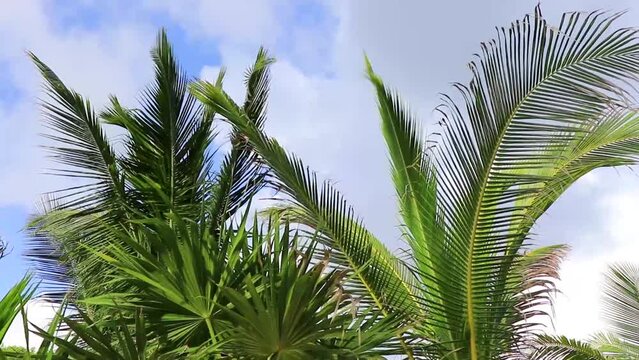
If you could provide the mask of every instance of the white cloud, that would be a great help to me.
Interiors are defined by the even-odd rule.
[[[72,29],[61,30],[54,26],[43,1],[3,3],[3,10],[0,14],[0,30],[3,40],[0,44],[0,61],[9,77],[9,86],[17,89],[21,94],[16,102],[0,102],[0,140],[4,149],[0,166],[0,206],[15,204],[31,209],[43,192],[60,188],[65,180],[42,175],[47,170],[54,166],[45,156],[45,152],[38,146],[45,143],[39,133],[45,132],[36,99],[44,97],[40,90],[40,78],[24,51],[32,51],[51,67],[68,85],[89,98],[97,109],[105,103],[109,94],[117,93],[125,103],[131,103],[140,87],[151,74],[148,53],[155,32],[154,28],[138,24],[126,25],[117,25],[92,30]]]
[[[282,29],[281,24],[278,20],[278,12],[286,9],[284,1],[273,1],[269,2],[257,0],[241,1],[228,0],[220,1],[205,1],[199,0],[175,1],[166,0],[162,1],[146,1],[145,4],[149,9],[162,11],[184,26],[191,35],[216,38],[224,42],[229,41],[253,44],[272,43]]]

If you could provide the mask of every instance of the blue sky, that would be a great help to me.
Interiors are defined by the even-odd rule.
[[[324,177],[333,180],[360,212],[369,228],[394,249],[401,247],[393,191],[372,92],[363,75],[363,53],[368,54],[378,72],[394,85],[428,126],[440,92],[450,92],[450,83],[469,79],[466,65],[480,42],[492,38],[495,25],[504,25],[532,11],[538,0],[515,1],[489,0],[478,2],[452,0],[436,4],[424,1],[297,1],[291,0],[257,1],[96,1],[8,0],[0,13],[0,185],[0,235],[14,251],[0,262],[0,294],[24,274],[28,266],[21,258],[25,235],[20,232],[42,193],[69,185],[67,180],[42,175],[52,165],[39,146],[45,142],[38,134],[44,131],[36,101],[41,94],[39,80],[23,51],[32,50],[46,62],[71,86],[88,97],[99,108],[112,92],[129,105],[134,105],[137,92],[151,79],[152,71],[148,55],[159,27],[166,28],[183,67],[194,77],[213,78],[223,63],[229,70],[225,85],[232,96],[242,97],[242,76],[260,45],[266,46],[276,58],[267,131],[299,155]],[[573,249],[562,270],[564,295],[557,302],[557,331],[580,338],[598,329],[598,278],[607,263],[619,260],[639,261],[639,246],[636,242],[636,218],[639,214],[639,178],[630,170],[608,170],[591,174],[577,184],[550,211],[535,229],[538,244],[569,243]],[[563,11],[600,9],[602,2],[595,0],[569,0],[560,2],[542,1],[544,15],[555,20]],[[639,8],[631,0],[606,1],[610,10],[629,10],[620,23],[639,25]]]

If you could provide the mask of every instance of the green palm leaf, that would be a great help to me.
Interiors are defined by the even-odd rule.
[[[301,160],[289,154],[273,139],[266,136],[222,90],[206,82],[197,82],[192,87],[193,93],[206,105],[229,121],[240,133],[244,135],[259,154],[262,160],[271,170],[276,178],[274,186],[279,190],[290,196],[298,211],[296,220],[321,232],[320,240],[335,251],[334,260],[336,264],[353,270],[366,299],[370,299],[374,305],[387,311],[403,310],[412,311],[407,305],[409,286],[405,285],[402,266],[390,253],[380,241],[364,228],[342,196],[327,182],[318,185],[316,174],[304,166]]]
[[[598,333],[592,336],[589,340],[591,346],[610,358],[614,359],[627,360],[636,359],[639,355],[639,346],[631,343],[618,336],[610,332],[608,333]]]
[[[639,358],[639,345],[637,341],[639,332],[639,326],[636,321],[639,317],[639,267],[628,264],[611,265],[605,275],[603,294],[603,306],[604,310],[602,315],[608,328],[608,332],[595,334],[585,343],[563,337],[557,337],[541,336],[538,340],[537,349],[532,359],[612,359],[629,360]]]
[[[0,301],[0,342],[1,344],[15,318],[21,311],[26,304],[33,295],[35,291],[35,287],[30,286],[31,276],[26,276],[11,288],[9,290]]]
[[[437,174],[437,207],[427,204],[423,191],[417,201],[430,218],[419,225],[431,224],[429,244],[420,244],[422,254],[415,255],[420,271],[433,282],[423,299],[430,312],[426,324],[444,329],[442,343],[447,344],[452,358],[491,359],[511,351],[532,328],[524,321],[536,312],[534,304],[548,298],[547,292],[540,292],[522,304],[522,294],[527,285],[521,274],[522,250],[533,222],[573,181],[594,168],[632,163],[636,160],[636,117],[625,110],[626,93],[621,83],[635,80],[639,65],[639,45],[633,29],[608,30],[618,15],[586,14],[565,14],[558,29],[549,26],[536,8],[535,13],[499,31],[497,39],[483,45],[478,59],[470,64],[473,78],[468,86],[457,85],[462,97],[460,104],[447,97],[442,108],[443,138],[432,157]],[[397,161],[396,150],[389,144],[394,167],[402,169],[407,165]],[[429,178],[427,169],[421,169],[422,178]],[[416,225],[411,225],[411,233],[420,233]],[[437,262],[444,256],[447,262],[437,267]],[[405,226],[412,223],[404,215]],[[394,111],[401,120],[401,109]]]
[[[639,318],[639,267],[628,264],[617,264],[611,266],[605,276],[603,294],[603,317],[607,324],[611,333],[618,337],[621,343],[625,343],[633,350],[627,353],[629,357],[631,355],[635,356],[639,355],[639,324],[637,321]]]
[[[126,153],[123,164],[129,184],[136,190],[128,193],[139,206],[149,209],[145,212],[162,214],[168,211],[192,214],[193,210],[189,209],[204,196],[204,181],[209,174],[210,164],[207,153],[213,137],[212,114],[205,112],[193,97],[188,92],[188,79],[178,65],[165,32],[161,30],[156,45],[151,54],[155,68],[155,81],[142,94],[140,108],[131,110],[123,108],[115,97],[113,98],[111,107],[101,114],[107,123],[125,128],[128,139],[125,143]]]
[[[230,134],[230,140],[232,144],[232,150],[223,160],[219,174],[216,180],[216,189],[214,193],[213,212],[222,216],[212,225],[217,228],[217,224],[226,220],[240,208],[248,203],[253,196],[265,186],[266,171],[260,164],[256,154],[251,148],[249,143],[236,130]],[[264,49],[260,49],[256,58],[255,65],[247,71],[245,83],[247,88],[246,97],[243,108],[249,118],[258,128],[262,130],[266,117],[266,106],[268,97],[270,78],[269,66],[273,61]],[[221,77],[215,85],[221,88]]]
[[[542,346],[533,353],[530,357],[531,360],[606,360],[608,358],[588,344],[580,341],[569,339],[562,336],[558,337],[552,336],[541,336],[539,340]]]

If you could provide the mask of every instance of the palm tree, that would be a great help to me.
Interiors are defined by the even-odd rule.
[[[639,115],[627,103],[639,72],[639,42],[634,29],[611,30],[619,14],[591,13],[565,13],[558,27],[550,26],[537,7],[534,13],[498,31],[498,38],[482,45],[480,55],[470,65],[473,77],[468,85],[456,84],[460,99],[446,96],[440,109],[441,130],[426,137],[420,125],[397,96],[367,64],[369,77],[377,93],[383,132],[389,152],[405,237],[411,249],[409,261],[401,262],[364,225],[338,191],[329,182],[319,183],[316,174],[250,121],[249,115],[218,86],[202,81],[192,84],[192,93],[212,111],[218,113],[244,135],[274,175],[274,186],[283,193],[284,202],[276,208],[288,219],[320,233],[320,241],[333,252],[333,266],[350,272],[348,288],[363,298],[362,303],[389,316],[399,314],[414,326],[410,332],[399,333],[406,356],[445,359],[490,359],[525,356],[532,334],[540,328],[534,323],[551,297],[560,261],[567,248],[560,246],[531,248],[531,229],[537,220],[570,185],[595,168],[635,164],[639,150]],[[428,146],[439,135],[436,148]]]
[[[53,157],[62,166],[54,173],[73,178],[74,185],[56,192],[30,224],[33,236],[28,245],[27,257],[34,261],[37,277],[44,281],[43,288],[59,301],[69,295],[79,298],[93,296],[91,284],[106,283],[111,271],[87,249],[98,250],[108,242],[104,239],[109,233],[106,228],[94,224],[123,225],[140,218],[155,217],[168,220],[172,214],[194,218],[205,204],[212,207],[215,220],[210,224],[215,232],[262,187],[265,175],[260,165],[254,161],[255,154],[232,133],[232,150],[224,156],[217,155],[212,145],[215,137],[214,114],[207,111],[187,91],[189,80],[179,67],[165,33],[161,31],[151,53],[155,70],[155,80],[141,94],[139,108],[126,109],[115,96],[103,112],[96,113],[88,100],[66,87],[53,71],[35,56],[31,55],[45,81],[49,100],[43,104],[53,146],[48,147]],[[264,85],[270,78],[265,66],[270,61],[265,52],[260,52],[254,67],[247,72],[247,94],[243,109],[250,115],[256,127],[261,128],[264,122],[263,107],[269,91]],[[124,134],[117,144],[105,134],[105,123],[119,127]],[[220,87],[225,73],[221,70],[217,83]],[[115,150],[118,144],[123,151]]]
[[[627,360],[639,358],[639,266],[621,263],[610,266],[604,277],[603,292],[603,318],[608,328],[606,332],[593,335],[587,342],[578,341],[561,336],[540,336],[538,348],[531,358],[536,359],[558,360],[562,359],[571,360],[597,360],[614,359]]]
[[[375,358],[395,351],[396,317],[383,317],[374,308],[361,312],[356,298],[350,296],[341,270],[329,267],[330,254],[319,254],[314,236],[299,235],[279,221],[269,221],[263,233],[261,221],[247,224],[251,197],[264,186],[267,173],[249,144],[238,130],[231,133],[232,148],[215,171],[217,156],[211,151],[215,113],[203,108],[187,91],[187,78],[180,72],[163,31],[152,53],[157,79],[143,94],[140,109],[125,109],[114,96],[108,109],[96,115],[87,101],[71,90],[40,60],[32,56],[46,81],[51,101],[43,105],[57,146],[50,149],[63,166],[59,173],[73,177],[79,185],[61,191],[32,222],[33,237],[29,255],[37,265],[38,274],[60,300],[70,301],[71,314],[59,314],[71,332],[63,337],[41,329],[36,332],[70,358],[108,359],[241,357],[272,359],[295,359],[315,356],[334,358]],[[256,129],[263,128],[269,80],[268,66],[273,60],[261,49],[246,76],[247,95],[242,110]],[[104,132],[103,123],[119,126],[124,131],[123,152],[118,152]],[[223,70],[214,86],[222,86]]]

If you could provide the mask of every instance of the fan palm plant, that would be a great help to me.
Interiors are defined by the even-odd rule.
[[[256,221],[251,231],[246,228],[247,215],[238,226],[226,225],[223,231],[214,236],[210,226],[213,217],[203,213],[202,218],[191,220],[172,215],[169,222],[155,218],[139,221],[133,227],[112,228],[107,247],[89,251],[114,268],[110,281],[125,284],[133,291],[117,293],[109,292],[80,301],[99,307],[111,308],[108,314],[97,321],[80,311],[80,316],[64,317],[73,337],[69,341],[41,330],[39,334],[65,351],[72,358],[140,359],[187,358],[199,359],[222,357],[260,359],[302,359],[315,357],[348,359],[377,358],[385,353],[394,353],[392,338],[396,331],[394,319],[380,319],[380,313],[372,311],[361,317],[353,317],[358,313],[357,304],[343,288],[343,273],[329,269],[328,253],[323,261],[315,262],[315,241],[297,235],[286,226],[280,227],[279,221],[271,221],[265,231],[260,230]],[[135,248],[133,253],[127,250],[127,245]]]
[[[531,359],[564,360],[597,360],[614,359],[627,360],[639,358],[639,267],[628,264],[618,264],[610,266],[604,278],[603,295],[603,311],[602,316],[608,328],[606,333],[595,334],[586,342],[570,339],[563,336],[541,336],[539,340],[540,344]]]
[[[531,248],[531,229],[537,220],[570,185],[595,168],[635,164],[639,150],[639,116],[628,103],[639,73],[639,42],[634,29],[613,29],[619,14],[593,13],[565,13],[558,27],[549,26],[538,7],[534,13],[498,31],[497,39],[482,44],[480,55],[470,65],[473,77],[468,85],[456,84],[460,99],[446,96],[439,110],[441,130],[428,136],[400,99],[367,64],[368,75],[376,90],[384,135],[388,147],[405,238],[411,249],[409,262],[402,263],[364,225],[338,191],[329,182],[319,183],[314,172],[251,122],[249,115],[218,86],[203,81],[192,84],[192,92],[213,112],[217,112],[245,136],[275,177],[275,187],[284,194],[284,203],[276,208],[291,220],[320,233],[320,241],[333,252],[333,266],[349,271],[349,288],[360,295],[364,303],[390,316],[398,313],[414,324],[413,330],[398,337],[418,342],[404,345],[405,356],[444,359],[496,359],[525,353],[536,327],[536,315],[542,315],[553,291],[559,263],[567,248],[560,246]],[[439,135],[435,149],[428,144]]]

